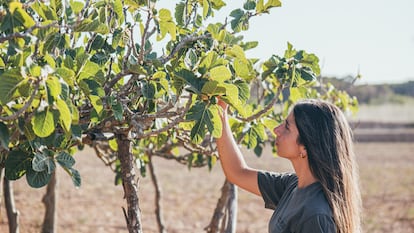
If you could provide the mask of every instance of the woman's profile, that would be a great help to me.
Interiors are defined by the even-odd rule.
[[[240,150],[234,139],[228,122],[227,105],[222,99],[218,103],[223,109],[221,117],[223,124],[222,136],[216,140],[220,159],[225,175],[230,182],[246,190],[262,197],[267,208],[275,209],[269,223],[269,233],[294,232],[310,232],[357,233],[361,232],[360,218],[361,200],[359,189],[357,166],[353,149],[352,132],[344,115],[340,109],[334,105],[325,101],[311,99],[298,102],[284,121],[273,130],[276,136],[275,145],[278,156],[289,159],[294,169],[295,173],[280,173],[276,171],[264,171],[252,168],[247,165]]]

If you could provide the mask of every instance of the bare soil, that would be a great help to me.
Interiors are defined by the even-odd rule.
[[[387,232],[409,233],[414,232],[414,158],[412,154],[414,143],[357,143],[356,148],[360,169],[361,183],[364,205],[364,232],[380,233]],[[74,187],[70,179],[60,168],[59,175],[58,232],[62,233],[77,232],[81,233],[98,232],[106,233],[127,232],[121,207],[126,207],[121,186],[114,186],[114,175],[111,170],[104,166],[91,150],[87,149],[74,155],[77,162],[75,166],[80,172],[82,176],[82,186],[78,190]],[[203,232],[210,220],[224,180],[223,172],[218,164],[210,171],[206,168],[188,169],[182,165],[156,157],[154,161],[162,191],[163,215],[168,232]],[[25,178],[14,182],[15,199],[20,215],[20,232],[25,233],[40,232],[44,212],[44,208],[41,201],[46,188],[34,189],[28,187]],[[267,224],[272,212],[264,208],[262,200],[258,197],[239,189],[238,233],[267,232]],[[139,186],[140,205],[142,212],[142,220],[144,232],[158,232],[154,212],[154,189],[149,176],[144,178],[140,177]],[[262,158],[258,158],[246,152],[246,158],[249,164],[257,168],[282,171],[291,171],[289,162],[281,158],[274,158],[269,151]],[[0,210],[0,232],[8,232],[7,219],[3,205]]]

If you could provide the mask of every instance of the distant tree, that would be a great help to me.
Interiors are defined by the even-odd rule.
[[[321,98],[330,100],[344,109],[354,109],[357,101],[345,92],[337,90],[331,85],[323,86],[318,82],[319,68],[317,56],[295,49],[289,43],[284,56],[274,55],[262,62],[257,59],[246,57],[245,51],[256,47],[258,42],[245,41],[240,32],[249,29],[249,20],[281,5],[280,0],[247,0],[237,9],[232,10],[224,22],[214,22],[214,16],[226,3],[221,0],[178,0],[175,9],[158,8],[158,0],[60,1],[2,1],[0,5],[0,160],[7,180],[15,180],[25,176],[29,185],[35,188],[55,184],[54,175],[57,167],[61,167],[71,178],[75,186],[81,186],[81,176],[75,168],[74,152],[90,145],[101,160],[116,172],[116,183],[122,183],[127,204],[124,212],[128,232],[142,232],[135,168],[144,174],[151,167],[152,155],[176,161],[190,167],[213,166],[217,158],[215,140],[221,133],[220,108],[216,105],[218,95],[231,106],[232,128],[239,143],[260,155],[266,142],[272,140],[271,129],[285,117],[290,106],[301,98]],[[224,211],[234,207],[235,187],[226,182],[224,191],[207,231],[214,232],[224,229],[234,233],[234,212]],[[54,214],[46,214],[43,231],[55,231]],[[53,197],[54,186],[50,186],[45,197]],[[165,227],[158,211],[160,232],[164,231]],[[279,103],[284,111],[277,112],[272,108]],[[56,202],[44,201],[53,207]],[[152,172],[154,182],[157,176]],[[158,200],[161,193],[156,192]]]

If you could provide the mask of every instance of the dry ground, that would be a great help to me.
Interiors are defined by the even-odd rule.
[[[393,142],[369,143],[357,143],[356,148],[360,170],[361,185],[364,209],[364,228],[366,233],[414,233],[414,144],[412,140],[404,143]],[[113,186],[114,175],[89,149],[75,154],[76,163],[74,167],[80,171],[83,181],[81,188],[75,189],[70,180],[63,170],[59,169],[58,233],[127,233],[121,207],[126,207],[121,186]],[[162,188],[164,217],[168,232],[193,233],[203,232],[204,227],[208,225],[220,193],[220,188],[225,180],[219,164],[210,171],[205,168],[189,170],[185,167],[174,162],[161,159],[153,159]],[[34,189],[28,187],[24,178],[12,183],[14,187],[16,205],[20,213],[20,233],[40,233],[44,210],[41,200],[46,188]],[[238,233],[250,233],[267,232],[267,222],[272,213],[264,208],[261,199],[239,189]],[[411,105],[399,106],[394,105],[386,107],[361,106],[361,111],[354,121],[405,122],[413,122],[414,109]],[[154,210],[154,189],[150,177],[140,178],[139,194],[144,232],[149,233],[157,232]],[[282,171],[291,171],[289,162],[280,158],[274,158],[268,153],[259,159],[246,152],[246,158],[251,166],[258,168]],[[7,221],[4,205],[0,207],[0,233],[8,232]],[[390,134],[400,134],[403,132],[394,130]]]
[[[373,233],[388,232],[409,233],[414,232],[414,158],[411,153],[414,149],[414,143],[357,143],[356,148],[360,167],[361,183],[364,202],[364,231]],[[127,232],[121,208],[126,206],[122,196],[122,187],[113,185],[114,176],[112,172],[101,163],[88,149],[75,155],[77,162],[76,167],[82,175],[83,183],[81,189],[75,189],[69,178],[63,171],[59,169],[59,182],[58,229],[59,233],[74,232],[84,233],[97,232]],[[174,162],[161,159],[155,159],[156,170],[162,186],[164,219],[169,232],[204,232],[203,228],[208,224],[220,193],[220,188],[224,180],[220,165],[215,166],[211,172],[205,168],[189,170],[185,167]],[[16,205],[20,212],[20,232],[24,233],[39,232],[44,212],[41,199],[46,189],[32,189],[27,187],[25,178],[14,182]],[[264,209],[261,199],[239,189],[239,197],[238,232],[267,232],[267,223],[272,211]],[[154,214],[154,190],[149,176],[140,180],[140,202],[144,232],[157,232]],[[251,155],[245,155],[250,165],[264,169],[281,170],[287,171],[291,169],[289,163],[281,158],[275,158],[268,154],[259,159]],[[1,208],[0,232],[8,232],[4,207]]]

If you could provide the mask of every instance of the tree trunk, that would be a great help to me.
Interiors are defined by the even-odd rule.
[[[19,212],[15,209],[14,195],[12,183],[5,177],[4,176],[4,181],[3,186],[4,184],[4,189],[5,205],[8,218],[9,228],[9,232],[12,233],[19,233]]]
[[[121,175],[123,184],[124,194],[124,198],[126,198],[127,204],[127,212],[124,207],[123,209],[126,220],[127,226],[129,233],[143,233],[142,229],[140,216],[139,201],[138,195],[137,193],[138,189],[138,185],[135,181],[134,159],[131,150],[131,142],[128,136],[128,132],[123,133],[117,133],[116,136],[118,147],[118,157],[120,161],[121,167]]]
[[[58,191],[57,170],[55,169],[47,186],[47,190],[42,200],[45,206],[45,212],[43,224],[42,229],[42,233],[56,233],[57,231],[57,222],[56,211]]]
[[[4,170],[2,166],[0,164],[0,209],[1,211],[3,196],[3,192],[4,194],[3,189],[3,170]],[[0,210],[0,222],[2,222],[2,215]]]
[[[209,233],[236,233],[237,211],[237,187],[233,184],[225,180],[225,181],[222,187],[222,194],[217,203],[213,216],[209,225],[205,230]]]
[[[237,220],[237,212],[238,208],[237,199],[238,195],[237,188],[233,183],[227,182],[228,188],[229,188],[228,193],[229,196],[227,202],[227,225],[225,229],[225,233],[234,233],[236,232]]]

